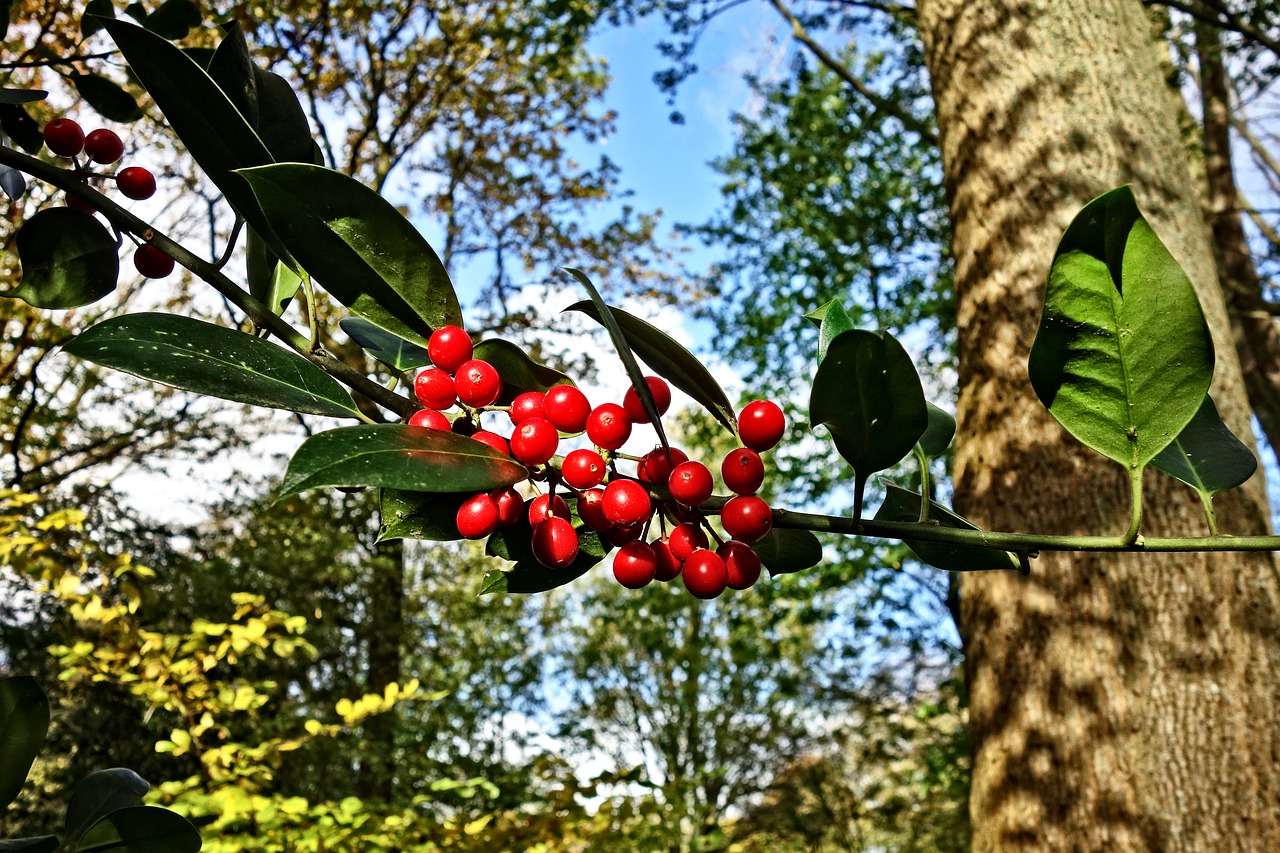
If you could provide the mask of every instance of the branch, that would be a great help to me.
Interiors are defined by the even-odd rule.
[[[1201,0],[1197,3],[1180,0],[1141,0],[1145,6],[1163,6],[1183,13],[1225,31],[1230,31],[1242,35],[1280,56],[1280,41],[1259,30],[1234,13],[1227,7],[1212,0]],[[1205,11],[1202,7],[1212,8],[1213,13]]]

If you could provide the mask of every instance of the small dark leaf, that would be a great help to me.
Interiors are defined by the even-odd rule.
[[[451,433],[399,424],[382,424],[339,428],[315,434],[304,441],[292,458],[277,494],[277,500],[308,489],[330,486],[344,487],[365,486],[424,492],[474,492],[512,485],[528,477],[528,469],[476,440]]]
[[[0,812],[18,796],[48,731],[50,716],[48,700],[35,679],[29,676],[11,676],[0,679],[0,743],[3,747],[0,751]]]
[[[525,518],[518,523],[508,528],[500,528],[490,536],[486,548],[486,554],[517,563],[506,571],[494,570],[487,572],[482,582],[480,594],[500,593],[519,594],[536,594],[564,585],[581,576],[601,561],[604,550],[596,533],[585,526],[577,527],[581,549],[573,563],[562,569],[547,568],[533,554],[531,543],[532,529]]]
[[[0,14],[2,17],[0,20],[3,24],[3,33],[0,33],[0,38],[7,38],[7,34],[11,16],[11,9],[13,0],[0,0]]]
[[[313,163],[313,152],[314,142],[308,120],[296,93],[285,78],[272,72],[254,66],[258,98],[258,119],[255,129],[277,162],[290,162]]]
[[[839,334],[854,328],[850,319],[838,300],[834,300],[805,315],[805,318],[817,323],[820,329],[819,336],[817,362],[821,363],[825,357],[830,342]]]
[[[488,339],[476,345],[473,357],[485,360],[494,365],[503,381],[503,391],[497,402],[501,405],[509,405],[518,394],[528,391],[544,392],[557,385],[572,385],[572,380],[563,373],[534,361],[517,345],[501,339]]]
[[[59,840],[57,836],[51,835],[32,837],[4,840],[0,840],[0,853],[53,853],[59,848]]]
[[[20,89],[0,88],[0,103],[11,104],[31,103],[46,99],[48,94],[47,90],[35,89]]]
[[[1208,496],[1239,486],[1249,479],[1257,469],[1257,460],[1251,451],[1229,429],[1222,420],[1211,398],[1207,394],[1197,413],[1172,443],[1152,459],[1153,466]]]
[[[111,813],[126,807],[139,805],[151,786],[135,772],[124,768],[115,768],[92,773],[79,782],[76,786],[66,810],[63,835],[63,843],[72,848],[90,828]]]
[[[904,542],[921,561],[936,568],[951,571],[1019,570],[1020,565],[1016,555],[996,549],[904,539]],[[885,482],[886,496],[875,516],[875,520],[893,522],[918,522],[922,496],[890,483]],[[935,502],[930,503],[930,519],[940,527],[963,530],[979,530],[972,523]]]
[[[42,128],[27,112],[22,105],[9,103],[0,103],[0,129],[22,149],[29,154],[36,155],[40,153],[44,144]]]
[[[934,404],[926,402],[928,413],[928,425],[925,432],[918,441],[926,456],[933,457],[941,456],[950,445],[954,437],[956,429],[956,422],[954,416]]]
[[[397,372],[428,366],[431,362],[426,348],[395,335],[360,317],[349,317],[341,320],[339,324],[343,331],[361,346],[364,351]],[[506,383],[506,375],[500,367],[499,372]]]
[[[199,7],[189,0],[167,0],[147,17],[144,26],[150,31],[170,40],[178,40],[184,38],[190,30],[201,25],[202,17]]]
[[[145,23],[148,13],[145,5],[140,2],[133,2],[125,8],[125,14],[132,18],[140,24]]]
[[[116,242],[103,224],[90,214],[64,207],[42,209],[23,224],[16,237],[16,244],[23,271],[19,287],[2,295],[21,298],[33,306],[46,309],[66,309],[91,304],[112,293],[116,288],[119,269]]]
[[[114,18],[115,12],[112,0],[88,0],[81,18],[80,28],[82,37],[87,38],[102,29],[102,22],[97,18]]]
[[[381,523],[377,542],[396,539],[411,539],[435,541],[453,541],[463,538],[457,528],[457,513],[462,503],[472,496],[468,493],[427,493],[384,488],[380,490],[380,511]]]
[[[819,564],[823,558],[822,544],[811,531],[774,528],[763,538],[752,545],[765,568],[769,570],[771,576],[802,571]]]
[[[25,194],[27,186],[24,175],[19,171],[0,163],[0,188],[9,199],[16,202]]]
[[[80,96],[98,113],[109,120],[120,122],[132,122],[141,117],[142,112],[136,100],[118,84],[103,77],[89,74],[72,74],[70,79]]]
[[[203,844],[200,834],[192,824],[179,814],[160,807],[148,806],[131,806],[114,811],[92,827],[75,847],[69,848],[76,853],[95,853],[99,851],[113,851],[117,853],[197,853]]]

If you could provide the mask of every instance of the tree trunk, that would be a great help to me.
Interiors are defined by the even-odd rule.
[[[971,809],[975,851],[1060,850],[1280,850],[1280,584],[1270,555],[1042,555],[1028,579],[1011,574],[964,576],[960,598],[974,755]],[[1035,399],[1026,375],[1026,359],[1037,326],[1047,270],[1062,231],[1084,202],[1115,186],[1130,182],[1147,217],[1196,285],[1218,348],[1214,398],[1236,435],[1249,438],[1247,401],[1216,276],[1213,252],[1151,27],[1139,0],[919,0],[917,10],[937,109],[957,261],[959,390],[955,496],[960,511],[987,528],[1080,534],[1119,534],[1128,519],[1128,495],[1120,469],[1072,440]],[[1161,475],[1148,473],[1146,533],[1204,533],[1205,524],[1190,490]],[[1269,526],[1261,477],[1217,501],[1223,532],[1257,532]]]
[[[404,627],[403,604],[404,550],[402,541],[394,540],[377,545],[377,557],[372,562],[373,574],[368,592],[366,632],[368,661],[366,692],[382,694],[389,683],[400,683]],[[364,723],[364,737],[361,750],[362,757],[357,778],[357,795],[362,798],[392,802],[394,793],[394,776],[398,712],[394,709],[370,718]]]

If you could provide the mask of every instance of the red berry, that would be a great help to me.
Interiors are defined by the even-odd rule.
[[[43,130],[44,140],[50,151],[59,156],[69,158],[76,156],[84,149],[85,141],[85,135],[79,124],[72,119],[64,118],[58,118],[46,124]]]
[[[548,421],[542,418],[531,418],[517,426],[510,439],[511,454],[519,461],[528,466],[540,465],[548,461],[556,452],[559,442],[559,434],[554,426]]]
[[[434,365],[450,373],[454,373],[466,362],[472,358],[473,348],[470,337],[464,329],[453,324],[437,328],[431,335],[428,341],[428,355]]]
[[[554,502],[549,494],[541,494],[528,503],[528,518],[531,525],[535,527],[541,522],[550,517],[556,517],[564,519],[570,519],[571,515],[566,501],[558,495],[554,496]]]
[[[599,533],[600,537],[609,544],[615,547],[620,547],[640,539],[643,533],[644,526],[642,522],[633,525],[615,526]]]
[[[702,504],[711,496],[714,485],[712,475],[705,465],[696,461],[685,461],[676,466],[669,476],[668,487],[672,496],[678,502],[687,506],[696,506]]]
[[[708,539],[706,534],[696,522],[684,522],[674,527],[669,537],[670,550],[676,559],[684,561],[697,549],[701,548],[705,549],[708,545]]]
[[[416,411],[409,417],[408,425],[446,431],[451,430],[452,425],[446,416],[433,409],[424,408]]]
[[[680,575],[683,567],[683,561],[675,556],[672,551],[669,538],[659,538],[650,543],[650,547],[654,550],[657,562],[657,568],[655,574],[655,579],[665,582],[669,582]]]
[[[754,496],[737,496],[727,502],[721,512],[721,525],[732,538],[745,543],[751,543],[763,538],[772,528],[772,512],[768,504],[761,498]]]
[[[117,186],[121,193],[130,199],[143,200],[150,198],[156,192],[156,181],[151,172],[141,167],[127,167],[116,174]]]
[[[509,527],[519,522],[524,515],[524,497],[512,487],[507,486],[495,490],[489,494],[494,498],[498,511],[498,527]]]
[[[175,264],[173,259],[160,249],[150,244],[141,244],[135,251],[133,258],[135,267],[140,274],[148,278],[162,278],[169,275],[173,271]]]
[[[566,483],[576,489],[588,489],[598,485],[602,482],[606,474],[605,462],[601,456],[593,450],[587,449],[575,449],[566,456],[561,467],[561,475]]]
[[[487,430],[480,429],[471,434],[470,438],[486,445],[504,455],[511,455],[511,450],[507,439],[497,434]]]
[[[716,552],[726,565],[728,587],[737,590],[744,590],[753,586],[760,577],[762,565],[760,558],[754,549],[748,545],[736,540],[730,540],[719,547]]]
[[[642,542],[630,542],[621,546],[614,557],[613,572],[616,579],[622,585],[630,589],[638,589],[644,587],[654,579],[658,566],[658,560],[653,548]]]
[[[576,506],[579,518],[589,527],[597,531],[605,531],[613,526],[603,512],[603,489],[590,489],[581,493]]]
[[[739,448],[728,452],[721,465],[722,478],[727,488],[740,495],[754,494],[763,482],[764,470],[763,462],[757,452],[748,448]]]
[[[427,408],[442,411],[453,407],[457,399],[454,380],[448,373],[437,367],[430,367],[419,372],[415,378],[414,389],[416,398]]]
[[[661,378],[650,375],[644,379],[660,416],[669,409],[672,397],[670,389],[666,382]],[[631,387],[626,391],[623,401],[623,408],[634,423],[649,423],[649,418],[645,411],[635,388]]]
[[[92,130],[84,139],[84,153],[92,160],[100,164],[111,164],[120,159],[124,151],[124,145],[120,138],[113,130],[103,128]]]
[[[534,526],[531,542],[532,551],[539,562],[550,568],[564,568],[572,564],[578,553],[578,536],[571,523],[565,519],[557,517],[551,517]]]
[[[496,369],[489,362],[479,359],[471,359],[460,366],[455,376],[455,386],[459,400],[470,407],[483,407],[493,404],[501,394],[502,381]]]
[[[727,587],[728,575],[724,561],[714,552],[703,548],[695,551],[685,560],[682,572],[685,587],[694,596],[701,599],[713,599],[720,595]]]
[[[556,385],[545,393],[545,410],[547,419],[562,432],[576,434],[583,432],[591,411],[591,407],[584,393],[576,387],[569,385]]]
[[[615,525],[626,526],[642,523],[652,515],[652,502],[646,487],[632,480],[615,480],[605,487],[603,499],[603,508],[605,516]]]
[[[499,511],[496,501],[487,493],[479,493],[467,499],[458,510],[456,520],[459,533],[467,539],[480,539],[489,535],[498,527]]]
[[[758,452],[763,452],[775,446],[781,438],[785,430],[785,420],[782,410],[777,404],[770,401],[758,400],[750,403],[740,412],[738,422],[738,432],[743,444],[747,447]]]
[[[666,486],[674,467],[689,460],[687,454],[676,448],[671,448],[669,458],[666,451],[661,448],[657,448],[642,457],[637,467],[637,477],[643,481]]]
[[[617,404],[605,403],[592,410],[586,422],[586,432],[592,443],[604,449],[615,450],[621,447],[630,436],[632,424],[624,409]]]
[[[518,425],[532,418],[546,418],[545,405],[545,395],[540,392],[532,391],[522,393],[516,396],[512,402],[508,414],[513,425]]]

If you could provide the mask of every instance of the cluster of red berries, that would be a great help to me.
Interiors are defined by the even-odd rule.
[[[108,128],[99,128],[86,134],[78,123],[72,119],[58,118],[45,125],[43,132],[45,144],[55,155],[74,160],[82,154],[91,162],[104,165],[116,163],[124,154],[124,145],[119,136]],[[121,169],[113,175],[94,173],[76,163],[77,170],[85,177],[114,180],[120,192],[131,199],[144,201],[156,193],[157,183],[151,172],[143,167],[133,166]],[[161,250],[149,244],[141,244],[134,253],[134,265],[140,274],[149,278],[160,278],[169,275],[174,269],[174,260]],[[69,193],[66,197],[67,206],[88,213],[95,213],[94,208]]]
[[[756,494],[765,477],[761,453],[777,445],[786,427],[782,409],[771,401],[753,401],[740,412],[738,430],[743,446],[729,452],[721,462],[721,479],[734,494],[718,511],[725,540],[708,523],[714,483],[712,471],[677,448],[657,448],[636,459],[619,452],[635,425],[649,421],[635,388],[628,389],[621,403],[604,403],[593,407],[580,389],[567,385],[517,395],[509,407],[493,406],[501,394],[502,380],[494,366],[474,357],[470,337],[459,326],[440,327],[429,339],[428,352],[433,365],[416,375],[415,394],[424,407],[409,418],[410,425],[466,433],[530,468],[530,482],[547,482],[548,491],[528,501],[512,486],[473,495],[462,504],[455,517],[459,534],[468,539],[484,539],[498,528],[517,524],[526,514],[532,529],[531,549],[540,562],[550,568],[566,568],[578,557],[579,539],[568,501],[556,492],[558,486],[574,500],[578,520],[617,550],[612,568],[617,581],[630,588],[641,588],[655,579],[668,582],[682,575],[687,589],[698,598],[715,598],[727,588],[748,589],[761,575],[761,560],[751,545],[772,529],[772,508]],[[480,427],[479,415],[486,411],[505,411],[513,428],[510,438]],[[671,404],[671,390],[661,377],[645,378],[660,415]],[[592,447],[579,447],[557,457],[562,438],[585,433]],[[452,422],[442,413],[460,403],[467,414]],[[634,477],[617,471],[621,460],[635,461]],[[655,517],[661,531],[651,542],[645,540]],[[711,551],[708,533],[719,542]]]

